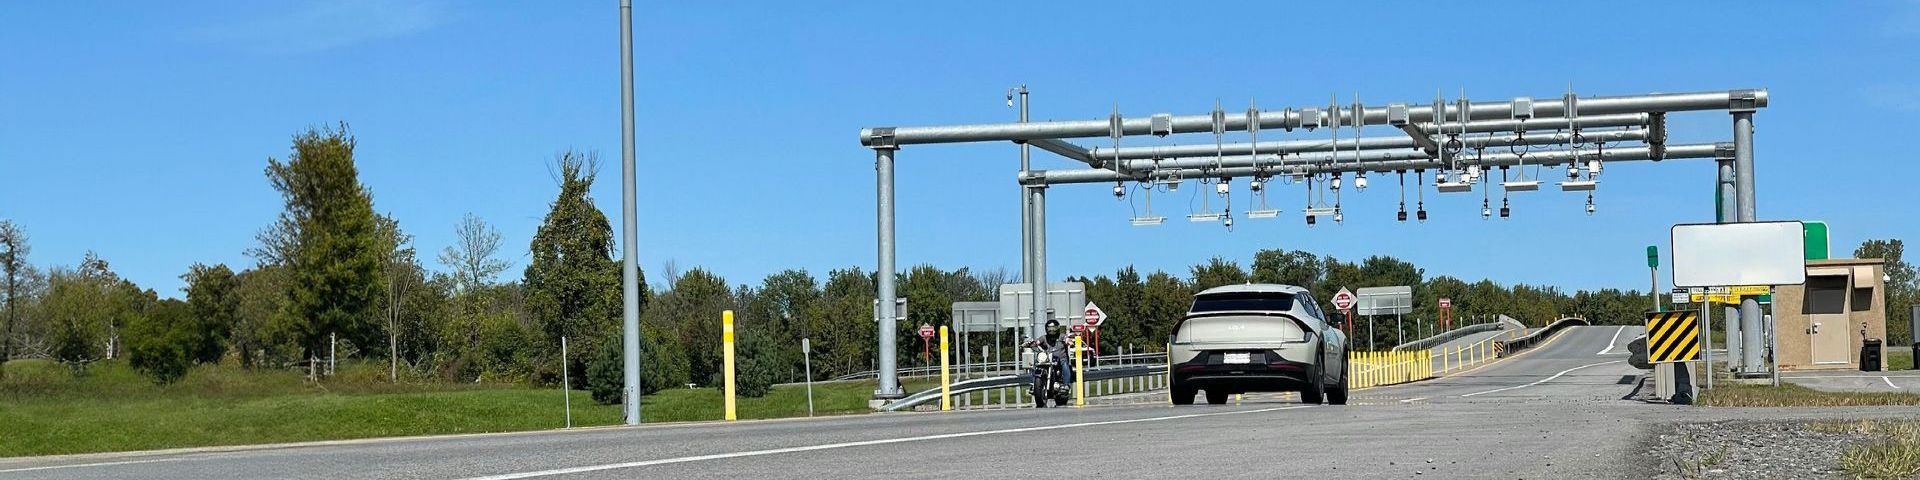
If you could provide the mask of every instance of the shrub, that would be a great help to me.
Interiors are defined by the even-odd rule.
[[[642,360],[640,390],[642,395],[651,394],[686,383],[688,376],[687,364],[676,343],[666,339],[664,334],[655,329],[643,328],[641,339]],[[621,404],[624,385],[623,344],[619,331],[615,330],[606,334],[599,350],[591,358],[586,371],[586,385],[595,401],[602,404]]]
[[[158,383],[167,384],[178,380],[185,375],[194,362],[194,352],[204,340],[205,334],[185,303],[167,299],[149,310],[146,315],[134,318],[129,327],[129,362],[134,369]]]

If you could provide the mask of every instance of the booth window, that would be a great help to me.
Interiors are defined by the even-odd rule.
[[[1866,287],[1854,288],[1852,291],[1851,310],[1858,312],[1871,310],[1873,303],[1873,287]]]
[[[1848,286],[1848,277],[1844,276],[1809,276],[1806,280],[1806,292],[1803,313],[1808,314],[1837,314],[1846,313],[1845,302],[1847,298]]]

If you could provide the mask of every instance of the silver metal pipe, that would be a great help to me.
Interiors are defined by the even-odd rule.
[[[1737,190],[1735,186],[1736,179],[1734,161],[1730,159],[1718,160],[1717,204],[1716,223],[1731,223],[1737,218]],[[1744,360],[1743,352],[1744,344],[1741,332],[1741,320],[1737,306],[1725,306],[1721,315],[1724,326],[1728,363],[1737,369]]]
[[[1281,159],[1265,153],[1258,157],[1243,155],[1220,157],[1219,164],[1226,166],[1273,166],[1335,161],[1336,149],[1341,164],[1357,157],[1361,160],[1432,158],[1417,147],[1412,139],[1404,136],[1392,136],[1342,140],[1337,142],[1321,140],[1279,142],[1290,155]],[[1460,140],[1465,148],[1503,149],[1509,145],[1555,145],[1568,143],[1574,134],[1564,132],[1520,137],[1513,135],[1499,135],[1488,137],[1473,137]],[[1147,171],[1157,168],[1207,168],[1216,165],[1216,157],[1210,152],[1204,155],[1180,158],[1170,157],[1163,160],[1129,160],[1113,170],[1135,172]],[[1581,133],[1587,144],[1583,151],[1593,151],[1592,142],[1614,142],[1643,140],[1648,136],[1645,129],[1617,130]],[[1456,155],[1463,157],[1473,155],[1470,151]],[[1354,150],[1356,143],[1362,150],[1356,154]]]
[[[894,172],[894,148],[876,148],[878,264],[876,274],[878,286],[877,303],[879,313],[877,337],[878,376],[879,386],[875,393],[875,399],[895,399],[903,396],[897,374],[896,324],[895,211]]]
[[[1113,133],[1108,119],[1092,120],[909,127],[878,127],[862,129],[858,137],[864,146],[999,141],[1020,141],[1050,138],[1106,137]],[[1730,110],[1740,106],[1763,108],[1769,103],[1766,90],[1730,90],[1726,91],[1579,98],[1577,102],[1580,115],[1712,110]],[[1470,121],[1511,119],[1514,101],[1473,102],[1466,113]],[[1171,116],[1168,134],[1211,133],[1214,127],[1211,114]],[[1301,110],[1289,109],[1281,111],[1262,111],[1255,117],[1261,129],[1290,129],[1302,126]],[[1566,109],[1562,99],[1531,100],[1534,118],[1563,117]],[[1152,134],[1151,117],[1122,118],[1120,133],[1125,136]],[[1362,107],[1361,123],[1367,125],[1388,125],[1389,106]],[[1407,105],[1408,122],[1435,123],[1435,107]],[[1231,115],[1223,120],[1226,130],[1245,130],[1250,120],[1244,116]],[[1328,116],[1352,116],[1351,108],[1338,112],[1326,112]]]
[[[1394,172],[1402,170],[1437,169],[1444,167],[1442,162],[1417,151],[1367,152],[1359,162],[1342,162],[1336,165],[1332,164],[1290,161],[1284,168],[1279,165],[1257,168],[1242,164],[1219,169],[1167,169],[1130,176],[1103,169],[1085,169],[1032,172],[1021,180],[1028,185],[1046,185],[1092,183],[1206,176],[1243,177],[1261,173],[1275,175],[1300,173],[1311,174],[1364,171],[1371,172]],[[1567,149],[1529,153],[1523,156],[1506,153],[1490,153],[1478,158],[1472,155],[1463,155],[1456,161],[1461,165],[1480,165],[1484,167],[1512,166],[1521,164],[1550,166],[1594,159],[1597,153],[1590,150],[1582,150],[1576,153]],[[1731,143],[1667,145],[1665,159],[1718,158],[1723,152],[1732,148]],[[1602,159],[1607,162],[1651,159],[1650,147],[1607,148]]]
[[[1213,157],[1216,153],[1216,145],[1183,145],[1104,148],[1096,147],[1084,150],[1095,162],[1111,162],[1117,156],[1122,160],[1159,159],[1193,157]],[[1354,141],[1341,141],[1336,144],[1323,140],[1288,140],[1251,143],[1232,143],[1219,146],[1218,153],[1224,155],[1279,154],[1354,148]],[[1565,129],[1568,123],[1566,119],[1538,119],[1531,121],[1501,120],[1469,123],[1466,130],[1470,133],[1491,133],[1514,132],[1523,127],[1531,131]],[[1579,117],[1573,122],[1581,128],[1625,127],[1643,127],[1647,125],[1650,115],[1642,113]],[[1366,137],[1359,144],[1362,149],[1417,147],[1416,141],[1407,135],[1386,137]],[[1460,128],[1457,124],[1446,124],[1443,131],[1454,132]],[[1437,131],[1430,125],[1420,127],[1429,132]],[[1054,149],[1041,147],[1050,151]]]
[[[1757,217],[1755,183],[1755,166],[1752,135],[1753,127],[1752,122],[1754,111],[1749,108],[1733,110],[1732,114],[1734,122],[1734,157],[1738,205],[1737,222],[1755,222]],[[1762,341],[1761,311],[1756,299],[1744,296],[1740,303],[1741,334],[1745,345],[1759,345]],[[1758,373],[1766,370],[1760,349],[1746,349],[1741,358],[1742,371],[1746,373]]]
[[[1042,186],[1031,186],[1032,221],[1031,230],[1033,246],[1033,275],[1029,280],[1032,285],[1033,299],[1031,326],[1035,332],[1031,338],[1041,338],[1047,334],[1044,326],[1048,316],[1046,311],[1049,305],[1046,269],[1046,188]]]
[[[1021,274],[1023,280],[1030,282],[1033,277],[1033,240],[1031,235],[1032,223],[1032,202],[1028,186],[1018,185],[1020,198],[1021,212],[1021,227],[1022,257]],[[1028,91],[1026,85],[1021,85],[1018,90],[1020,105],[1019,121],[1023,124],[1029,122],[1028,109]],[[1030,142],[1022,142],[1019,147],[1020,151],[1020,172],[1030,171]]]
[[[620,19],[621,65],[622,203],[622,309],[624,420],[627,425],[637,425],[641,421],[640,372],[637,248],[637,177],[634,114],[631,7],[631,0],[621,0],[619,8]]]

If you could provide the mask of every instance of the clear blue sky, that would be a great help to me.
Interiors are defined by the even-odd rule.
[[[1031,85],[1035,119],[1102,119],[1116,103],[1126,115],[1208,112],[1218,98],[1233,112],[1255,97],[1263,108],[1314,105],[1359,94],[1370,104],[1429,101],[1437,89],[1483,99],[1556,97],[1569,87],[1594,95],[1767,88],[1773,103],[1756,117],[1759,205],[1763,219],[1826,219],[1839,255],[1866,238],[1920,238],[1907,211],[1920,202],[1909,139],[1920,108],[1920,2],[1608,2],[1563,9],[1535,2],[1449,4],[1294,2],[1206,3],[1204,8],[1165,2],[849,3],[640,1],[636,19],[642,263],[656,282],[664,261],[709,268],[740,284],[792,266],[812,270],[875,265],[872,154],[855,141],[860,127],[1008,121],[1002,94],[1013,84]],[[129,279],[176,296],[192,262],[253,265],[243,252],[282,206],[261,173],[267,157],[285,157],[291,136],[309,126],[348,122],[358,138],[362,180],[374,193],[376,209],[397,216],[431,267],[463,213],[475,213],[500,227],[518,278],[529,239],[557,190],[548,167],[555,153],[570,147],[599,153],[604,164],[594,198],[618,223],[619,174],[617,2],[348,1],[270,2],[7,2],[0,5],[0,217],[19,221],[32,235],[36,265],[72,265],[93,249]],[[1128,208],[1100,185],[1054,188],[1049,217],[1053,277],[1108,272],[1126,264],[1175,271],[1218,254],[1246,262],[1260,248],[1306,249],[1351,259],[1389,253],[1441,274],[1578,288],[1646,288],[1643,246],[1664,242],[1669,224],[1712,220],[1712,162],[1614,164],[1606,173],[1593,218],[1580,213],[1584,197],[1552,191],[1517,195],[1512,220],[1481,221],[1478,196],[1428,196],[1433,222],[1395,224],[1391,183],[1347,198],[1347,223],[1307,229],[1299,219],[1300,190],[1279,190],[1270,201],[1287,211],[1279,221],[1242,221],[1236,230],[1184,222],[1188,194],[1156,198],[1156,210],[1174,219],[1156,229],[1131,227]],[[900,263],[1018,269],[1016,148],[1008,144],[912,146],[899,154]],[[1726,113],[1676,114],[1671,134],[1680,143],[1730,139]],[[1070,168],[1068,161],[1035,151],[1040,168]]]

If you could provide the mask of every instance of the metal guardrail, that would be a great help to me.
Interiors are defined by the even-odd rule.
[[[1397,351],[1429,349],[1468,335],[1485,332],[1506,329],[1511,326],[1503,322],[1495,321],[1462,327],[1393,347],[1392,350]]]
[[[959,397],[976,392],[1013,387],[1029,387],[1032,382],[1032,376],[1023,373],[955,382],[948,387],[948,396]],[[1091,382],[1128,378],[1161,375],[1166,373],[1166,366],[1162,364],[1139,364],[1090,368],[1084,370],[1084,381]],[[938,402],[942,394],[941,389],[937,387],[913,394],[882,406],[879,410],[889,412],[905,410],[932,402]],[[1157,354],[1163,358],[1165,354]]]
[[[1524,349],[1532,347],[1565,329],[1574,326],[1587,326],[1591,324],[1585,318],[1573,317],[1567,317],[1556,321],[1543,328],[1521,337],[1510,340],[1497,342],[1501,357],[1513,355]]]
[[[1140,353],[1120,355],[1108,355],[1092,358],[1089,363],[1093,366],[1124,365],[1147,363],[1164,363],[1167,355],[1163,352],[1155,353]],[[985,371],[993,372],[1019,370],[1025,367],[1017,361],[1002,361],[953,365],[956,373],[965,374],[969,372],[960,372],[963,368],[974,373]],[[940,371],[940,366],[926,366],[897,369],[901,377],[924,377],[937,376]],[[836,381],[855,380],[876,378],[878,373],[875,369],[835,377],[830,380]]]

